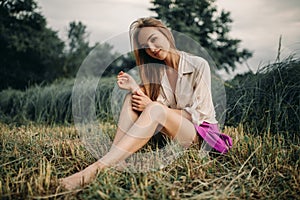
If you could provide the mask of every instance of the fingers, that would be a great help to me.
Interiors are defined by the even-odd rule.
[[[118,78],[118,81],[128,81],[128,78],[120,77],[122,78]]]
[[[141,108],[142,107],[141,104],[137,103],[132,103],[132,107]]]
[[[125,77],[129,79],[130,75],[122,71],[118,73],[120,74],[117,75],[117,78],[120,78]]]
[[[139,111],[140,112],[144,110],[141,108],[136,107],[132,106],[132,110]]]
[[[142,104],[143,100],[142,102],[143,98],[141,96],[134,94],[133,93],[131,101],[132,109],[138,111],[143,111],[144,107],[143,102]]]
[[[127,74],[122,71],[117,75],[117,80],[118,84],[124,84],[126,82],[130,81],[130,75]]]
[[[123,84],[125,84],[125,82],[128,82],[129,78],[123,76],[119,76],[118,74],[117,78],[117,82],[119,86]]]
[[[130,75],[126,74],[122,74],[124,75],[118,75],[117,78],[125,78],[129,79]]]
[[[137,101],[132,101],[131,105],[133,106],[131,107],[135,107],[140,108],[144,107],[142,103],[142,101],[135,100]]]
[[[142,111],[145,109],[139,105],[133,104],[132,105],[132,109],[136,111]]]
[[[120,80],[118,80],[117,83],[119,86],[123,84],[124,82]]]
[[[135,94],[133,94],[132,97],[132,101],[138,101],[143,99],[143,97],[139,95]]]

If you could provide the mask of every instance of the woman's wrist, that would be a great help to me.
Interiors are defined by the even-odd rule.
[[[131,89],[131,93],[136,93],[139,89],[140,91],[140,87],[137,85]]]

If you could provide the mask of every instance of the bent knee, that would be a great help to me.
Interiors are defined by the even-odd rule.
[[[164,105],[158,102],[151,102],[151,103],[147,105],[144,111],[145,112],[150,113],[148,114],[156,120],[161,121],[159,120],[164,119],[164,115],[165,117],[167,107]]]
[[[160,110],[164,110],[165,108],[166,107],[162,104],[158,102],[154,101],[150,103],[146,106],[145,110],[154,110],[158,112]]]

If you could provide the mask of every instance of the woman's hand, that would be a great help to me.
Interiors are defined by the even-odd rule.
[[[139,88],[139,86],[133,78],[129,74],[125,73],[123,71],[119,72],[119,73],[117,77],[117,83],[119,87],[119,88],[131,91],[132,93],[138,90]]]
[[[149,103],[153,102],[152,101],[149,97],[140,90],[138,90],[132,94],[132,109],[136,111],[143,111]]]

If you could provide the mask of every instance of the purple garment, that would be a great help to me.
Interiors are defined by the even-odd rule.
[[[218,151],[222,153],[227,153],[228,151],[232,146],[232,138],[229,136],[220,132],[217,124],[212,124],[205,122],[203,122],[200,126],[196,125],[194,125],[198,133],[203,139],[205,141],[213,148]]]

